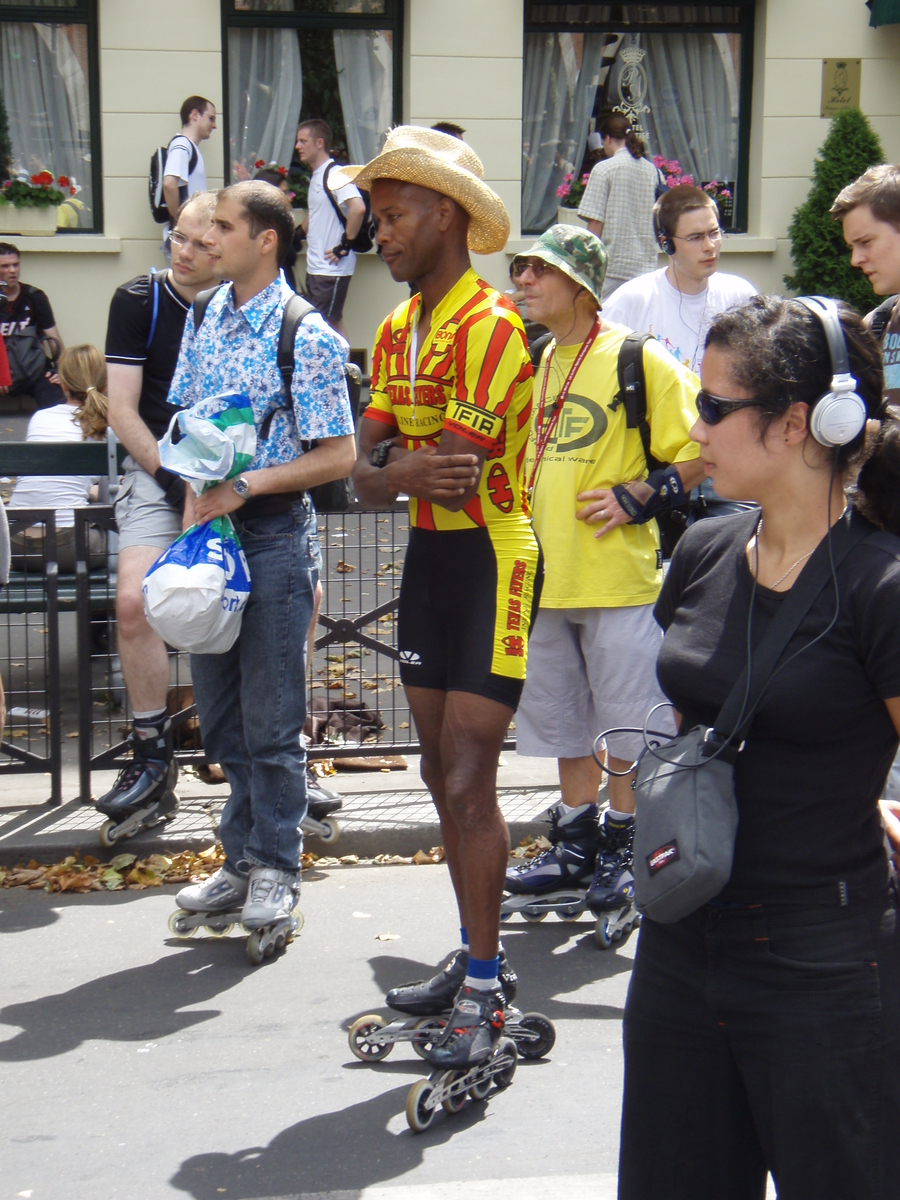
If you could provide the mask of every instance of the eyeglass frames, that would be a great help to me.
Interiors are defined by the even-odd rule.
[[[533,275],[535,279],[540,279],[546,272],[554,270],[552,266],[543,260],[534,258],[515,258],[510,268],[511,279],[518,280],[526,269],[531,269]]]
[[[747,407],[765,407],[765,402],[758,399],[750,399],[736,400],[717,396],[700,388],[695,402],[700,418],[708,425],[715,425],[734,412]]]

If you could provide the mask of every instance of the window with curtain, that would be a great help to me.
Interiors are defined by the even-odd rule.
[[[378,152],[388,129],[400,119],[399,63],[402,23],[401,0],[223,0],[223,15],[227,33],[226,80],[226,138],[229,149],[227,168],[231,181],[252,177],[257,162],[288,166],[292,162],[297,124],[303,119],[320,118],[329,122],[334,136],[333,154],[337,160],[363,164]]]
[[[0,0],[0,84],[7,116],[12,154],[11,176],[29,177],[45,170],[69,180],[67,202],[59,209],[61,231],[98,231],[102,229],[99,130],[99,105],[96,0],[16,0],[15,4]]]
[[[650,157],[678,163],[681,175],[690,176],[697,186],[717,185],[723,224],[734,231],[746,230],[753,5],[552,4],[526,3],[523,107],[522,226],[525,233],[541,232],[557,220],[558,190],[566,174],[579,175],[592,164],[584,161],[588,137],[610,113],[623,113],[646,146]]]

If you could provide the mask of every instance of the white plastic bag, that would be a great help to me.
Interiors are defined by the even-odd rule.
[[[247,468],[256,451],[257,436],[251,404],[246,394],[224,393],[203,399],[191,408],[176,412],[159,446],[161,466],[191,481],[210,484],[234,477]],[[195,485],[194,490],[199,494],[204,487]]]
[[[162,554],[146,575],[143,584],[144,607],[149,625],[168,644],[178,649],[200,654],[223,653],[231,648],[240,633],[243,610],[250,595],[250,572],[230,518],[226,515],[188,529]]]

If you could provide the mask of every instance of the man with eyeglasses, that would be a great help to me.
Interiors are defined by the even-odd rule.
[[[213,274],[214,259],[202,241],[210,226],[217,198],[213,192],[197,192],[181,206],[171,235],[172,265],[168,271],[139,276],[118,288],[111,301],[106,342],[109,423],[128,452],[123,481],[116,498],[115,512],[119,535],[118,575],[116,596],[118,649],[133,716],[132,744],[135,756],[97,805],[110,816],[131,811],[137,804],[171,792],[175,773],[166,707],[170,665],[164,641],[150,629],[144,614],[142,584],[146,571],[182,531],[185,481],[160,467],[158,444],[174,414],[166,399],[177,362],[186,316],[197,293],[219,281]]]

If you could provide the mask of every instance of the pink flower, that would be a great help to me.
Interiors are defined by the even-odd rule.
[[[559,198],[563,198],[569,195],[571,189],[570,184],[563,182],[557,187],[556,193]]]
[[[720,196],[726,198],[732,198],[732,193],[728,188],[723,188],[720,193]]]

